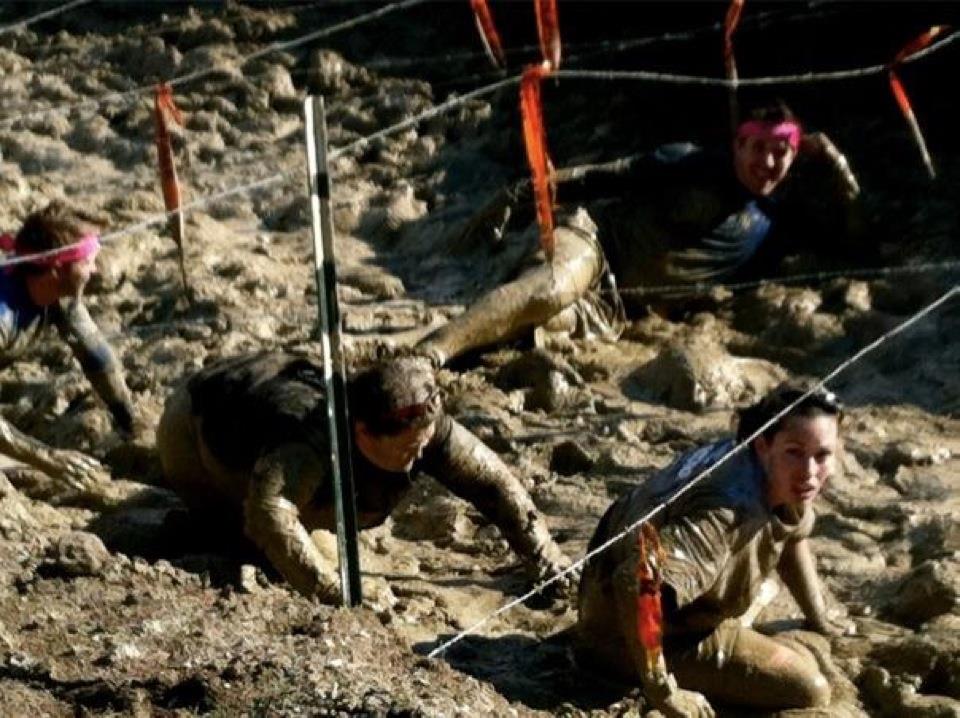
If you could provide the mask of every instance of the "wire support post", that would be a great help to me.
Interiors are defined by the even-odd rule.
[[[357,606],[362,601],[358,544],[358,527],[351,455],[351,435],[346,394],[346,385],[342,345],[342,329],[338,302],[334,246],[334,230],[330,202],[331,186],[328,168],[327,133],[323,97],[308,96],[304,103],[305,133],[312,234],[314,251],[314,267],[318,297],[318,314],[317,337],[321,343],[328,418],[331,467],[334,488],[340,576],[343,606]]]

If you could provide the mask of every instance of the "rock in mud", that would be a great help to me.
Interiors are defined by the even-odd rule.
[[[4,474],[0,471],[0,536],[7,539],[13,539],[37,527],[37,523],[23,499]]]
[[[494,380],[495,384],[504,391],[524,390],[524,409],[531,411],[540,410],[551,412],[572,405],[581,393],[576,389],[583,386],[583,380],[573,367],[562,359],[542,349],[536,349],[524,354],[500,368]]]
[[[821,311],[823,300],[821,294],[813,290],[775,285],[767,285],[740,300],[736,306],[735,326],[738,330],[755,335],[753,343],[758,354],[779,361],[802,358],[802,350],[823,346],[829,342],[844,337],[844,328],[838,316]]]
[[[394,533],[397,537],[409,540],[427,540],[441,543],[448,543],[458,535],[464,532],[469,522],[460,505],[454,500],[445,496],[433,496],[423,503],[411,501],[394,513]]]
[[[946,499],[951,493],[949,486],[955,486],[956,472],[945,476],[943,469],[939,471],[932,467],[900,466],[890,484],[906,499],[921,501],[935,501]]]
[[[956,610],[960,588],[960,574],[955,563],[950,561],[926,561],[901,579],[894,595],[887,607],[887,613],[895,620],[907,626],[918,626],[935,617]]]
[[[918,694],[917,686],[910,682],[891,676],[887,670],[876,666],[869,666],[863,673],[860,679],[862,692],[866,700],[881,718],[958,718],[960,714],[960,701],[943,696]]]
[[[576,441],[565,441],[555,446],[551,454],[550,469],[564,476],[569,476],[590,471],[596,463],[594,457]]]
[[[84,576],[99,576],[110,559],[110,554],[99,537],[86,532],[72,532],[63,536],[48,550],[47,557],[41,568],[42,573],[48,577],[57,576],[70,578]]]
[[[694,339],[690,344],[676,344],[669,346],[651,361],[641,367],[627,380],[624,390],[635,398],[658,401],[679,409],[697,411],[719,407],[730,407],[755,400],[786,378],[786,373],[780,366],[764,360],[731,356],[723,346],[709,339]]]
[[[329,95],[335,95],[345,91],[354,85],[364,85],[370,82],[370,73],[365,69],[352,65],[336,52],[329,50],[319,50],[311,56],[311,66],[308,82],[311,91]]]

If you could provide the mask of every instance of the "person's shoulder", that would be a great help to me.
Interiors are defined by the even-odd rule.
[[[192,384],[201,384],[219,381],[241,382],[250,381],[277,376],[295,361],[295,357],[284,352],[276,352],[267,351],[261,352],[218,358],[193,375]]]
[[[734,453],[734,441],[728,440],[701,447],[702,454],[694,467],[697,475],[688,480],[695,480],[709,470],[709,475],[703,476],[698,485],[690,491],[681,512],[698,512],[709,511],[725,516],[728,522],[738,523],[753,515],[765,515],[765,506],[763,494],[762,473],[749,447]]]

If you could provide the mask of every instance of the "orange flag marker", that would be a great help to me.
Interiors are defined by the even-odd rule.
[[[177,175],[168,123],[172,121],[182,126],[184,118],[174,102],[171,87],[164,82],[155,87],[155,135],[162,191],[165,207],[168,212],[176,212],[168,219],[168,226],[178,249],[180,266],[184,289],[189,299],[191,293],[186,270],[184,251],[185,229],[183,212],[179,211],[182,205],[182,197],[180,184]]]
[[[917,145],[926,168],[932,180],[936,178],[936,172],[922,132],[905,89],[897,73],[898,68],[902,62],[915,53],[927,47],[939,36],[948,30],[949,26],[934,26],[929,29],[908,43],[898,52],[890,66],[889,79],[891,90],[907,122],[914,140]]]
[[[473,10],[477,26],[487,54],[494,66],[501,68],[506,66],[506,61],[500,38],[495,26],[492,14],[486,0],[471,0],[471,6]]]

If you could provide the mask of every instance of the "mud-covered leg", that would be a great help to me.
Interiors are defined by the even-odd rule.
[[[704,693],[710,700],[728,704],[770,709],[806,708],[827,706],[831,699],[831,690],[817,663],[807,651],[796,650],[785,642],[763,635],[732,620],[722,624],[696,647],[679,655],[668,655],[668,662],[681,686]]]
[[[595,243],[590,239],[569,228],[561,227],[556,230],[556,252],[552,263],[542,263],[525,271],[516,279],[495,289],[481,298],[463,313],[422,340],[420,347],[439,358],[442,363],[469,350],[516,338],[524,331],[544,323],[585,294],[598,278],[602,270],[602,259]]]
[[[187,504],[200,509],[221,504],[220,511],[224,510],[224,497],[217,494],[213,474],[205,467],[199,438],[192,411],[190,395],[185,385],[181,385],[167,400],[157,430],[156,442],[166,486],[177,493]]]
[[[471,432],[455,421],[451,420],[452,426],[449,438],[429,469],[435,478],[457,495],[469,501],[497,526],[513,550],[530,565],[539,580],[553,574],[569,565],[569,561],[551,536],[544,520],[525,489],[500,458]]]

